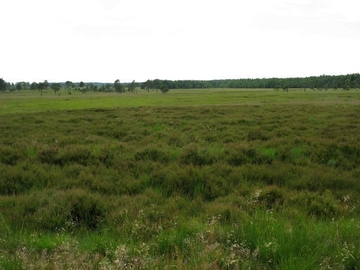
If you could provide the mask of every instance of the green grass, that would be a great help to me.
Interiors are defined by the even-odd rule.
[[[162,94],[155,91],[147,92],[140,89],[136,95],[129,93],[122,94],[112,93],[97,93],[91,92],[84,94],[74,91],[72,95],[68,95],[64,93],[60,96],[56,95],[51,91],[45,92],[41,97],[38,91],[27,91],[6,93],[0,94],[0,115],[19,113],[19,114],[35,112],[61,110],[75,110],[97,108],[135,107],[142,106],[183,106],[190,105],[194,106],[205,105],[240,105],[245,104],[270,106],[275,103],[297,104],[305,103],[327,104],[327,103],[343,105],[350,103],[357,103],[358,91],[326,91],[316,92],[293,89],[288,92],[277,92],[267,89],[205,89],[197,90],[193,89],[185,90],[172,90],[167,94]],[[312,119],[311,115],[308,119]]]
[[[0,269],[82,269],[131,268],[161,269],[166,268],[191,269],[360,269],[360,251],[359,234],[360,148],[358,137],[360,130],[359,91],[301,91],[277,92],[266,90],[232,90],[208,89],[171,91],[164,95],[155,92],[123,95],[91,93],[56,96],[50,93],[40,96],[32,92],[4,93],[0,95],[0,220]]]

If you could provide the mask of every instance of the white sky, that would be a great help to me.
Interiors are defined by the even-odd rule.
[[[37,82],[45,80],[52,82],[69,80],[75,82],[113,82],[118,78],[122,83],[134,80],[139,82],[155,78],[172,80],[195,79],[203,80],[247,78],[316,76],[324,74],[335,75],[360,72],[360,0],[216,0],[32,0],[0,0],[0,34],[0,78],[12,82],[22,81]]]

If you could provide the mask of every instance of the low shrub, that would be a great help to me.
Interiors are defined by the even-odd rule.
[[[6,165],[12,165],[10,166],[16,165],[22,158],[23,160],[23,155],[21,151],[14,147],[2,145],[0,143],[0,163],[2,163]]]
[[[285,198],[283,190],[276,186],[268,186],[263,189],[258,198],[258,200],[266,206],[266,208],[271,209],[276,209],[280,208],[284,204]]]
[[[301,208],[305,210],[309,216],[318,218],[327,219],[331,219],[338,216],[340,211],[339,205],[339,201],[336,200],[331,193],[328,191],[322,194],[317,193],[303,192],[299,194],[292,198],[291,202]]]
[[[195,144],[191,144],[184,148],[183,151],[179,157],[179,162],[182,164],[188,165],[199,166],[211,165],[213,162],[213,160],[207,152],[206,150],[200,150]]]
[[[134,157],[136,161],[146,161],[148,160],[156,162],[164,163],[168,163],[170,160],[169,152],[168,152],[161,150],[159,146],[149,146],[144,149],[139,151],[135,153]]]

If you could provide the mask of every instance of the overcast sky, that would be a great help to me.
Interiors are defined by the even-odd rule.
[[[12,82],[22,81],[37,82],[45,80],[56,82],[69,80],[75,82],[113,82],[118,79],[123,82],[135,80],[139,82],[155,78],[172,80],[195,79],[203,80],[220,79],[316,76],[324,74],[335,75],[360,72],[360,0],[216,0],[31,0],[1,0],[0,31],[0,78]]]

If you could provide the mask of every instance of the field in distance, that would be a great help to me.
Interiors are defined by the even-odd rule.
[[[1,93],[0,98],[0,269],[270,269],[360,269],[360,181],[360,105],[360,91],[315,91],[292,90],[288,92],[258,89],[254,90],[207,89],[203,90],[177,90],[164,94],[139,90],[138,94],[92,93],[56,96],[52,93],[26,92]]]
[[[85,94],[75,91],[70,96],[65,92],[55,96],[53,91],[44,92],[41,97],[39,91],[26,91],[1,93],[0,98],[0,115],[18,113],[25,113],[47,111],[98,108],[132,107],[141,106],[160,106],[213,105],[271,104],[278,103],[334,103],[339,104],[358,103],[359,99],[360,91],[355,90],[347,91],[334,90],[322,91],[318,91],[298,89],[290,89],[288,93],[281,90],[277,91],[270,89],[203,89],[199,90],[193,89],[185,89],[181,90],[171,90],[168,94],[163,94],[159,91],[152,91],[138,90],[137,94],[127,93],[123,94],[111,93],[89,92]]]

